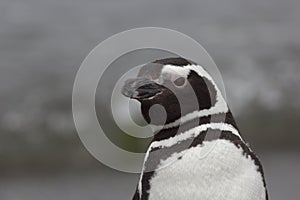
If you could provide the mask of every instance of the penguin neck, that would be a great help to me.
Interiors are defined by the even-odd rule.
[[[181,124],[175,127],[167,128],[163,128],[156,132],[154,136],[154,137],[152,141],[158,141],[167,139],[196,127],[199,126],[211,123],[224,123],[232,125],[232,126],[238,130],[235,120],[230,110],[229,110],[225,113],[221,113],[213,114],[205,116],[201,116],[188,121]]]

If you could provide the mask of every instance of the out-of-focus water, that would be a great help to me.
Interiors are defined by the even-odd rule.
[[[97,172],[82,171],[80,172],[64,173],[60,175],[50,176],[42,176],[20,177],[0,179],[0,200],[54,200],[80,200],[84,199],[89,200],[108,200],[131,199],[138,179],[138,174],[126,174],[107,169],[103,169],[103,171]],[[263,162],[270,198],[272,200],[297,200],[300,198],[299,185],[300,175],[299,171],[300,167],[300,157],[295,154],[286,152],[286,153],[275,152],[262,155],[260,157]]]

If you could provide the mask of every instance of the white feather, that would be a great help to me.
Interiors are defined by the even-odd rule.
[[[158,148],[170,147],[180,142],[188,139],[193,137],[193,138],[197,137],[200,133],[209,129],[210,128],[216,130],[216,129],[222,131],[229,131],[236,135],[240,137],[239,133],[238,132],[232,125],[223,123],[208,123],[210,124],[205,124],[201,125],[179,134],[175,136],[164,140],[152,142],[149,147],[145,155],[144,161],[144,165],[149,156],[149,154],[153,148],[155,148],[160,147]],[[138,185],[138,189],[141,196],[142,193],[142,180],[143,172],[141,172],[139,183]],[[145,168],[143,166],[143,171],[144,171]]]
[[[263,178],[260,172],[257,171],[257,167],[252,159],[244,155],[242,149],[237,147],[228,140],[220,140],[209,141],[205,141],[203,145],[190,148],[179,154],[175,153],[165,161],[161,162],[161,166],[166,162],[172,164],[167,167],[158,169],[150,181],[149,200],[193,200],[197,199],[206,200],[265,200],[266,193],[263,183]],[[212,151],[204,158],[200,156],[202,151],[212,148],[214,144]],[[179,157],[179,156],[183,157],[175,162],[173,161]]]

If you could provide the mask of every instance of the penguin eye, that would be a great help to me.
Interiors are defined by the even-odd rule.
[[[180,77],[176,79],[172,82],[176,85],[174,86],[181,87],[185,84],[185,78],[184,77]]]

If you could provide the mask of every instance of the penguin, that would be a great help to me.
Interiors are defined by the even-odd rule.
[[[210,74],[200,65],[190,60],[179,57],[159,59],[145,65],[140,69],[136,78],[126,80],[122,89],[122,95],[140,102],[142,115],[148,123],[155,127],[156,131],[146,153],[143,167],[133,200],[268,200],[268,196],[262,164],[246,142],[242,138],[234,118],[223,96]],[[160,105],[166,110],[163,118],[161,112],[150,110],[155,105]]]

